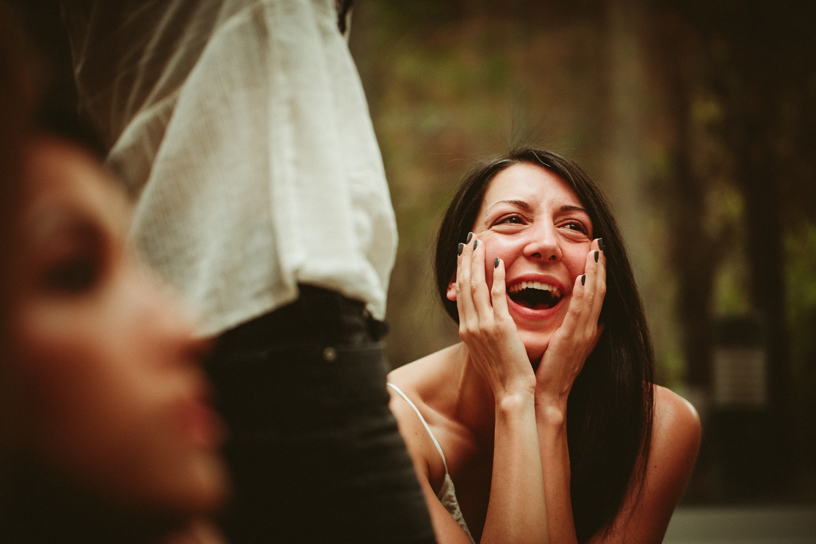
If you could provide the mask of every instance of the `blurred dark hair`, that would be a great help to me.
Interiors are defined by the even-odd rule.
[[[505,155],[477,163],[463,178],[441,224],[435,254],[435,268],[438,293],[447,313],[458,323],[457,303],[446,298],[447,289],[456,274],[457,247],[472,229],[488,186],[498,173],[515,164],[528,163],[542,167],[555,174],[572,188],[584,206],[592,222],[594,238],[603,238],[607,265],[607,290],[600,318],[605,328],[600,340],[575,381],[569,397],[567,426],[571,475],[571,497],[578,542],[584,542],[600,531],[608,531],[630,486],[636,486],[639,495],[647,465],[653,413],[653,350],[641,301],[621,235],[607,199],[596,183],[574,162],[554,152],[530,147],[519,147]]]
[[[31,56],[32,50],[23,32],[16,14],[10,6],[0,2],[0,266],[0,333],[4,334],[7,304],[5,298],[8,293],[8,258],[12,241],[11,231],[20,188],[21,156],[26,133],[29,129],[29,115],[35,99],[34,63]]]
[[[29,115],[35,100],[34,61],[31,56],[32,49],[25,37],[18,19],[10,6],[0,1],[0,531],[5,526],[7,506],[15,499],[8,491],[9,460],[12,448],[13,437],[19,425],[16,410],[16,385],[11,368],[9,351],[10,317],[10,301],[13,289],[13,275],[10,266],[15,253],[14,248],[15,238],[13,234],[22,187],[23,151],[30,125]]]
[[[25,55],[19,55],[29,64],[33,64],[37,96],[30,122],[32,130],[48,133],[77,144],[101,158],[105,158],[107,150],[96,132],[91,127],[88,120],[79,115],[79,101],[74,77],[69,39],[63,22],[59,3],[55,0],[9,0],[5,8],[14,15],[14,27],[17,34],[25,33],[24,40],[27,50]]]

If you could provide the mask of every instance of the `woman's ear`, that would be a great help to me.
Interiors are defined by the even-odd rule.
[[[457,300],[456,295],[456,284],[455,280],[451,280],[450,284],[449,282],[448,288],[446,294],[447,299],[451,301],[455,301]]]

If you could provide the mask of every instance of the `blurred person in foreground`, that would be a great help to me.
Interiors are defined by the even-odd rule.
[[[30,67],[33,63],[5,5],[1,5],[0,79],[3,83],[0,118],[15,121],[0,124],[0,141],[11,144],[0,152],[3,193],[14,197],[2,219],[3,327],[0,336],[0,376],[2,380],[2,456],[0,460],[0,542],[138,543],[171,542],[220,543],[218,534],[200,518],[221,506],[228,492],[226,470],[218,451],[223,430],[207,402],[208,388],[200,362],[206,345],[192,337],[192,322],[179,301],[125,246],[130,207],[124,194],[94,156],[71,141],[30,124],[31,106],[36,100]]]
[[[653,383],[653,354],[641,302],[615,218],[599,187],[574,162],[544,149],[519,148],[501,157],[480,162],[464,177],[439,229],[435,266],[438,294],[448,314],[458,323],[461,342],[389,373],[393,409],[416,466],[440,543],[660,543],[692,469],[700,443],[700,422],[694,408],[681,397]]]
[[[395,221],[381,158],[360,80],[346,43],[351,1],[317,0],[173,0],[164,2],[85,0],[60,1],[72,48],[81,114],[92,123],[108,150],[107,163],[124,181],[136,203],[129,237],[139,252],[202,311],[205,321],[196,333],[217,340],[207,367],[216,389],[215,400],[229,430],[225,451],[234,481],[234,498],[222,521],[227,538],[235,544],[247,542],[434,542],[433,532],[413,466],[389,409],[383,345],[386,294],[396,246]]]

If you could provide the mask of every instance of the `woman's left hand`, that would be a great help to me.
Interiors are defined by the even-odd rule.
[[[605,256],[600,246],[600,238],[591,243],[591,250],[588,254],[584,275],[577,277],[570,298],[568,311],[561,325],[554,333],[536,371],[536,403],[544,403],[566,408],[566,401],[575,379],[581,371],[585,361],[596,345],[603,330],[603,325],[598,322],[606,290]]]

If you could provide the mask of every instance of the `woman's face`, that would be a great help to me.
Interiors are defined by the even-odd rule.
[[[584,273],[585,264],[593,237],[593,226],[584,206],[570,187],[554,173],[542,167],[527,163],[521,163],[509,167],[497,174],[488,187],[473,228],[474,235],[485,245],[486,282],[492,286],[495,257],[502,258],[506,272],[506,287],[509,311],[516,324],[531,361],[538,361],[548,346],[552,333],[559,327],[565,317],[576,278]]]
[[[94,493],[129,506],[182,514],[208,511],[220,504],[226,492],[226,474],[218,453],[222,434],[220,424],[207,402],[208,388],[198,362],[205,346],[191,337],[190,321],[176,297],[166,289],[131,254],[125,245],[129,213],[128,203],[94,160],[69,144],[55,139],[38,138],[26,148],[24,201],[19,226],[18,254],[14,258],[16,283],[12,307],[12,361],[17,378],[24,427],[19,446],[34,459]]]

